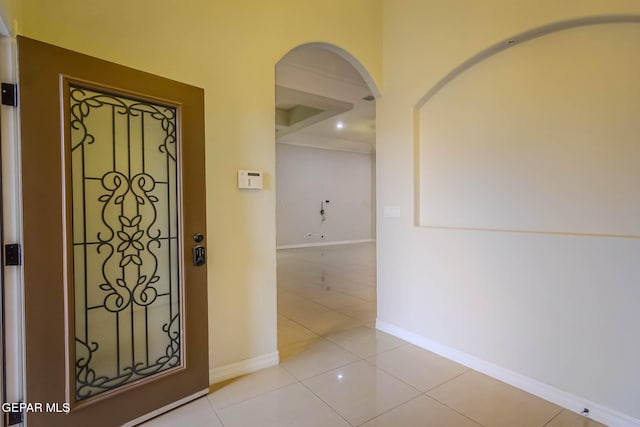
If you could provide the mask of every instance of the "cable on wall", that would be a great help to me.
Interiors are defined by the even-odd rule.
[[[328,204],[330,203],[330,200],[324,200],[326,201],[321,201],[321,206],[320,213],[322,220],[320,221],[325,222],[327,217],[325,207],[325,203]]]

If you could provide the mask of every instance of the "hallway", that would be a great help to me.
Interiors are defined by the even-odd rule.
[[[209,395],[144,424],[148,427],[199,426],[249,427],[284,426],[346,426],[515,427],[597,427],[602,425],[384,333],[375,330],[376,302],[375,279],[375,243],[282,250],[278,251],[278,336],[281,365],[215,385]]]
[[[298,352],[322,341],[322,337],[328,337],[332,341],[347,342],[338,337],[348,338],[349,334],[339,333],[354,328],[359,331],[374,327],[376,315],[376,293],[375,248],[374,243],[355,244],[279,250],[278,255],[278,342],[281,362],[285,362]]]

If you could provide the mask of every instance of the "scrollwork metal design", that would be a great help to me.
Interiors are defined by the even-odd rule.
[[[177,211],[177,160],[176,109],[72,85],[69,92],[70,106],[69,114],[73,216],[75,322],[75,388],[77,401],[90,398],[181,364],[180,308]],[[153,157],[156,166],[150,166],[148,157]]]

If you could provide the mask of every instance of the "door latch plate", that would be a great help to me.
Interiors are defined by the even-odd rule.
[[[20,244],[6,244],[5,247],[5,265],[10,266],[17,266],[21,265],[21,249]]]

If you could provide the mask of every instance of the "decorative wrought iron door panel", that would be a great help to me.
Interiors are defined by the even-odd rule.
[[[70,156],[70,177],[73,251],[72,255],[75,346],[75,399],[80,401],[182,365],[181,282],[179,200],[179,151],[177,133],[177,108],[104,92],[71,83],[69,89]]]

